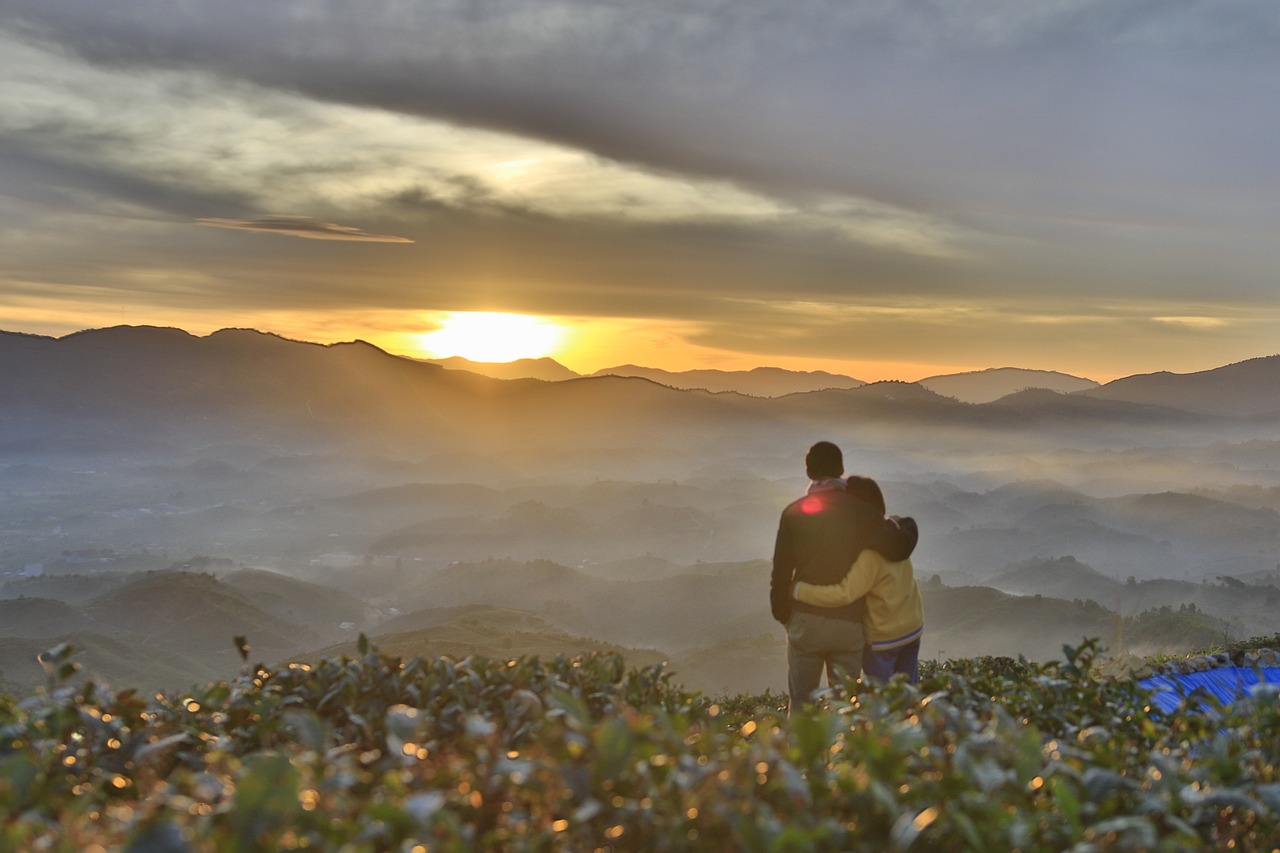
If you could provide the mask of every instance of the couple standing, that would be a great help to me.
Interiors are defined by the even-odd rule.
[[[854,678],[863,673],[883,681],[899,671],[915,682],[924,611],[909,559],[919,536],[914,519],[886,515],[883,497],[875,481],[865,477],[843,478],[843,456],[838,446],[823,440],[810,447],[804,462],[811,482],[806,495],[789,504],[781,515],[774,552],[770,594],[772,615],[786,627],[789,695],[792,710],[810,699],[819,686],[824,668],[830,685],[842,674]]]

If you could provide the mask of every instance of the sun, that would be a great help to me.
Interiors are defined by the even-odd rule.
[[[519,314],[495,312],[452,312],[444,316],[439,329],[418,336],[418,346],[434,358],[458,356],[477,362],[507,362],[525,358],[540,358],[554,353],[563,338],[564,328],[547,318]]]

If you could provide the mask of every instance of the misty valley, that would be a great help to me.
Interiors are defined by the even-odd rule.
[[[1201,374],[1137,376],[1068,393],[1030,384],[985,403],[965,402],[965,374],[936,385],[889,382],[765,395],[680,388],[641,376],[501,379],[392,356],[365,343],[319,346],[247,330],[226,330],[201,338],[173,329],[117,326],[56,339],[0,332],[0,688],[23,692],[46,680],[36,655],[61,641],[74,644],[85,670],[111,683],[167,690],[240,672],[234,636],[246,637],[257,660],[307,660],[355,649],[360,634],[394,655],[548,657],[597,649],[620,652],[635,666],[667,661],[677,683],[716,695],[785,689],[785,637],[768,613],[769,560],[780,509],[806,487],[802,458],[812,441],[828,438],[843,447],[847,469],[879,480],[892,513],[914,516],[922,529],[914,563],[927,608],[922,657],[940,659],[987,655],[1047,660],[1093,636],[1114,656],[1180,653],[1275,631],[1280,588],[1280,357],[1261,358]]]

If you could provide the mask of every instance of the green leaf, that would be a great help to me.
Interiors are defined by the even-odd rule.
[[[237,781],[231,822],[237,850],[273,850],[272,840],[281,832],[292,825],[300,809],[298,798],[299,775],[287,756],[268,753],[261,753],[251,757],[245,764],[245,770]]]
[[[315,752],[323,752],[326,745],[326,728],[324,723],[317,714],[307,709],[298,709],[292,708],[283,712],[281,716],[286,724],[294,733],[298,743]]]
[[[24,754],[15,754],[0,760],[0,801],[6,804],[6,810],[18,811],[26,805],[40,768],[30,757]]]
[[[184,733],[169,736],[142,746],[133,754],[134,761],[140,764],[158,760],[188,741],[188,736]]]
[[[583,726],[587,726],[591,720],[591,714],[585,703],[566,690],[559,688],[553,688],[547,693],[547,703],[550,708],[559,715],[565,716]]]
[[[635,743],[631,729],[625,721],[616,717],[608,720],[597,731],[595,737],[597,756],[595,769],[597,781],[616,779],[624,774],[628,768]]]
[[[1078,833],[1081,827],[1079,818],[1080,810],[1080,801],[1073,788],[1071,782],[1056,774],[1048,779],[1048,787],[1059,812],[1071,828],[1073,834]]]

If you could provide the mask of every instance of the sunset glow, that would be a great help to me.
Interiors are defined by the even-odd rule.
[[[446,316],[438,330],[419,335],[418,343],[423,352],[436,359],[458,356],[477,362],[507,362],[525,358],[539,358],[552,355],[563,338],[563,329],[547,319],[519,314],[492,312],[454,312]]]
[[[1131,15],[1094,14],[1094,0],[1029,5],[977,0],[922,17],[899,4],[821,3],[807,12],[783,3],[767,16],[735,3],[711,16],[677,5],[528,4],[513,25],[505,15],[373,0],[370,12],[286,0],[164,10],[136,0],[75,4],[76,15],[37,0],[17,0],[0,24],[0,330],[57,336],[104,325],[167,325],[197,334],[244,326],[313,342],[367,341],[396,354],[498,361],[548,356],[580,374],[632,363],[671,370],[776,368],[838,372],[861,380],[900,379],[1009,366],[1101,379],[1155,371],[1195,372],[1274,352],[1280,329],[1274,124],[1267,87],[1280,76],[1272,3],[1139,5]],[[1039,63],[1043,45],[1054,45],[1054,63]]]

